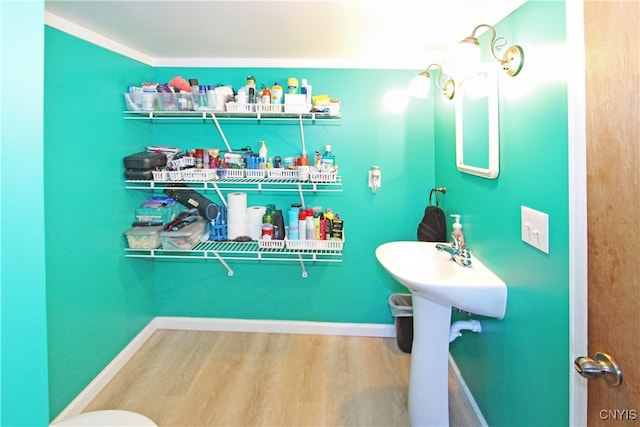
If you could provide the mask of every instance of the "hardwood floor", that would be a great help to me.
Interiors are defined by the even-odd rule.
[[[85,410],[120,409],[138,412],[152,419],[160,426],[407,426],[407,395],[411,355],[400,352],[393,338],[383,338],[281,334],[195,331],[158,330],[151,337]],[[450,402],[451,425],[475,425],[469,418],[459,418],[468,408],[458,400]],[[456,385],[450,381],[451,390],[455,395]]]

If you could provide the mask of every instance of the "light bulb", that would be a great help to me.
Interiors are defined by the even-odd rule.
[[[448,72],[456,81],[461,80],[472,74],[475,74],[480,60],[480,47],[475,38],[467,38],[456,45],[453,52],[452,58],[447,67]]]
[[[407,91],[409,95],[415,98],[426,99],[429,95],[431,83],[430,78],[426,72],[421,72],[412,79],[408,86]]]

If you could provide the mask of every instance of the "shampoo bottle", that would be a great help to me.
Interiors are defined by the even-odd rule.
[[[283,89],[278,82],[275,82],[272,88],[271,89],[271,103],[274,104],[283,104]]]
[[[465,244],[464,237],[462,230],[463,226],[460,222],[460,215],[458,214],[449,215],[455,219],[454,225],[453,223],[452,228],[452,232],[451,236],[457,243],[457,245],[454,241],[454,246],[458,245],[461,250],[465,248]]]

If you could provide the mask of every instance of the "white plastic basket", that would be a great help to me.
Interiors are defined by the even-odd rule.
[[[165,181],[169,180],[169,171],[167,170],[155,170],[153,171],[152,172],[154,181]]]
[[[247,113],[255,111],[254,110],[254,105],[256,104],[243,103],[229,102],[225,104],[226,111],[229,112]]]
[[[258,179],[262,179],[265,178],[267,169],[245,169],[244,172],[246,178]]]
[[[183,168],[193,166],[195,165],[195,157],[187,156],[176,159],[175,159],[171,161],[172,165],[177,168]]]
[[[281,104],[256,104],[255,106],[256,112],[267,113],[279,113],[283,111],[283,105]]]
[[[337,178],[337,172],[332,172],[320,171],[315,168],[310,168],[310,180],[313,182],[336,182]]]
[[[281,180],[298,179],[298,170],[294,169],[276,168],[267,169],[267,177],[270,179]]]
[[[169,171],[169,179],[172,181],[179,181],[183,180],[183,175],[181,170],[178,170],[174,171]]]
[[[258,239],[258,246],[259,248],[268,249],[281,249],[285,247],[285,240],[262,239]]]
[[[217,174],[220,178],[225,179],[236,179],[243,178],[245,170],[243,169],[217,169]]]
[[[205,169],[191,168],[189,169],[182,170],[182,176],[185,181],[208,181],[215,180],[217,177],[215,169]]]
[[[337,250],[341,251],[343,248],[344,240],[291,240],[285,239],[285,244],[288,250]]]

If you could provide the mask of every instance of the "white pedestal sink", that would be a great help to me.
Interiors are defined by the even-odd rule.
[[[435,248],[436,243],[409,241],[384,243],[376,249],[376,257],[386,270],[397,280],[409,289],[413,296],[414,333],[409,390],[409,419],[412,426],[449,426],[448,403],[448,368],[449,334],[452,307],[480,315],[498,318],[505,317],[507,290],[504,282],[472,255],[471,267],[463,267],[452,261],[450,255]]]

